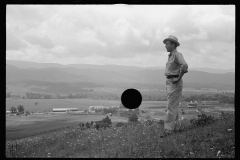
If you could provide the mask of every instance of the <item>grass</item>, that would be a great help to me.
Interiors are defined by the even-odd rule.
[[[61,114],[61,113],[57,115],[49,115],[45,114],[41,115],[36,115],[32,114],[28,116],[24,117],[18,116],[7,116],[6,119],[6,138],[7,140],[11,140],[23,138],[36,135],[64,129],[68,127],[74,126],[78,126],[79,123],[82,122],[84,123],[94,121],[98,121],[105,117],[105,115],[81,115]],[[113,123],[120,122],[126,122],[127,120],[120,119],[116,117],[111,117],[111,119]]]
[[[16,157],[20,158],[31,157],[39,157],[43,158],[47,157],[88,158],[138,158],[213,158],[235,158],[235,118],[234,114],[222,114],[219,118],[212,121],[208,121],[210,116],[206,116],[200,120],[207,120],[197,126],[195,122],[190,125],[182,126],[181,131],[164,138],[158,138],[163,129],[163,125],[155,123],[148,125],[139,124],[116,128],[111,128],[104,130],[94,130],[96,129],[81,130],[77,128],[72,128],[49,134],[12,142],[12,144],[8,142],[6,144],[6,157]]]

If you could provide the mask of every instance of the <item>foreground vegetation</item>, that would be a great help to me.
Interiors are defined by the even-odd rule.
[[[184,158],[182,157],[190,158],[235,158],[235,118],[234,114],[228,114],[222,112],[221,116],[217,118],[203,113],[198,116],[198,119],[192,120],[190,124],[181,123],[180,131],[164,138],[159,138],[159,134],[163,131],[163,124],[151,121],[143,124],[139,123],[130,123],[121,127],[109,128],[102,130],[91,129],[81,130],[77,128],[73,128],[59,132],[38,136],[34,138],[30,138],[6,143],[6,156],[9,157],[61,157],[82,158],[86,157],[107,158],[111,157],[124,158]]]

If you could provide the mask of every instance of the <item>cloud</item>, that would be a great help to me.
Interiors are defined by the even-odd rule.
[[[6,49],[9,50],[18,50],[22,48],[27,47],[26,43],[18,38],[17,35],[16,36],[13,32],[9,31],[6,33]]]
[[[53,44],[50,38],[46,36],[42,37],[32,36],[34,35],[28,35],[30,36],[26,36],[25,40],[32,44],[36,45],[40,45],[42,47],[49,49],[53,48],[54,45]]]
[[[217,66],[221,67],[223,63],[233,67],[232,63],[235,59],[235,5],[124,5],[7,5],[6,23],[7,43],[7,58],[18,58],[21,56],[27,60],[43,62],[76,63],[80,62],[85,63],[95,63],[132,64],[141,66],[147,58],[146,66],[165,66],[167,54],[163,40],[170,35],[177,36],[181,45],[177,48],[186,58],[191,63],[190,67],[205,65],[210,67]],[[206,59],[207,54],[211,54],[212,58]],[[208,62],[212,60],[216,60],[216,64]]]
[[[200,40],[219,41],[229,41],[233,42],[235,39],[234,35],[235,31],[235,19],[234,17],[229,15],[225,15],[219,8],[215,6],[211,6],[211,8],[208,6],[202,6],[201,10],[200,11],[199,6],[183,6],[177,11],[173,14],[171,18],[167,21],[165,25],[169,34],[174,34],[184,41]],[[163,32],[164,33],[166,32],[166,28]],[[205,9],[203,8],[206,7]]]

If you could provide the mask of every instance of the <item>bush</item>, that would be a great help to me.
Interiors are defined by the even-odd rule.
[[[161,120],[161,118],[158,122],[159,125],[164,125],[164,120]]]
[[[111,124],[104,122],[100,122],[98,123],[99,127],[100,128],[104,128],[104,129],[112,126],[111,125]]]
[[[231,118],[232,116],[232,114],[228,113],[224,113],[222,110],[220,117],[221,120],[225,120],[225,121]]]
[[[147,120],[145,123],[145,125],[150,126],[152,125],[154,121],[152,120]]]
[[[216,119],[216,118],[210,115],[206,115],[206,114],[202,112],[203,113],[199,114],[197,119],[193,119],[189,122],[194,126],[202,126],[213,123]]]
[[[97,122],[96,125],[97,126],[95,126],[98,131],[100,127],[100,126]]]
[[[136,113],[134,113],[130,115],[129,118],[129,122],[138,122],[138,117]]]
[[[96,124],[95,127],[98,131],[99,128],[104,128],[104,129],[108,127],[111,127],[112,122],[111,121],[111,120],[108,116],[104,118],[100,121],[95,121]]]
[[[112,124],[111,119],[107,116],[103,119],[102,120],[103,123],[108,123],[109,125]]]
[[[122,122],[118,122],[116,125],[116,127],[120,127],[124,126],[124,123]]]

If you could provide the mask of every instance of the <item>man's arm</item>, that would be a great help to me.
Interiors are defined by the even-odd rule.
[[[184,72],[183,70],[182,72],[180,71],[178,79],[178,81],[181,80],[182,76],[189,71]]]
[[[180,63],[180,68],[179,77],[175,80],[173,81],[176,83],[181,80],[182,76],[189,71],[187,71],[188,69],[188,65],[184,59],[181,53],[177,53],[179,54],[176,54],[176,61],[179,65]]]

